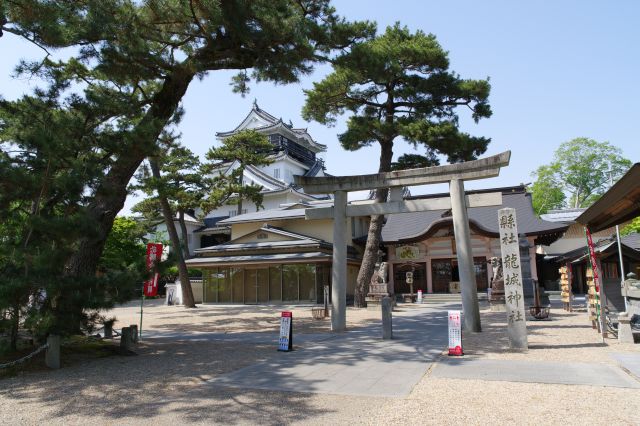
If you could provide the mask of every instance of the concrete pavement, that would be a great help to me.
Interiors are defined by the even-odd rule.
[[[401,397],[409,394],[414,385],[419,381],[447,344],[447,318],[442,306],[418,306],[400,309],[393,316],[394,339],[382,341],[381,336],[381,323],[330,336],[321,341],[309,341],[295,352],[279,353],[268,361],[223,375],[210,381],[211,385],[284,391],[357,395]],[[294,334],[294,348],[297,339]]]
[[[640,388],[640,383],[620,369],[611,365],[594,363],[569,363],[511,360],[477,359],[466,357],[455,359],[445,359],[438,363],[431,373],[431,377],[442,378],[519,382],[576,385],[604,386],[628,388]]]

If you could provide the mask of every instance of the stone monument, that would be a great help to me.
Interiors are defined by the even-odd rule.
[[[626,280],[624,280],[622,287],[622,295],[625,297],[627,304],[626,312],[623,312],[618,315],[618,341],[625,343],[634,343],[634,330],[632,324],[633,320],[640,316],[640,280],[637,279],[635,273],[629,273]]]
[[[370,306],[376,308],[381,305],[382,299],[389,296],[388,287],[388,263],[382,260],[383,254],[380,250],[378,254],[378,259],[369,287],[369,291],[365,299],[368,307]]]
[[[511,349],[528,350],[528,343],[524,303],[520,249],[518,239],[516,211],[512,208],[503,208],[498,211],[498,218],[502,258],[502,263],[504,274],[504,287],[507,318],[507,332]]]
[[[490,310],[493,312],[506,312],[505,301],[504,280],[502,262],[501,258],[497,257],[491,257],[492,277],[490,285],[490,294],[489,298]]]

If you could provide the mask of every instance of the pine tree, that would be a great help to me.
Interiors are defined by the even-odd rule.
[[[143,2],[128,0],[91,0],[80,2],[56,0],[19,0],[4,3],[0,11],[0,36],[17,35],[42,48],[46,55],[42,61],[19,64],[17,74],[38,77],[56,91],[55,97],[46,97],[44,92],[35,92],[35,101],[45,102],[51,99],[79,118],[77,125],[83,130],[81,148],[75,149],[76,134],[68,137],[65,128],[44,129],[41,137],[59,140],[61,168],[77,175],[63,182],[71,189],[61,191],[58,198],[41,201],[36,190],[28,194],[36,210],[29,210],[25,197],[16,202],[8,198],[0,203],[3,209],[14,209],[13,203],[18,203],[27,220],[21,236],[27,240],[25,258],[9,257],[19,270],[25,266],[25,259],[33,259],[34,242],[35,224],[43,209],[58,209],[63,218],[55,229],[60,232],[49,243],[57,247],[48,263],[62,271],[62,277],[55,273],[57,287],[47,297],[56,324],[75,329],[85,307],[99,306],[86,291],[97,281],[95,274],[104,246],[116,216],[123,207],[128,192],[127,185],[142,162],[156,153],[157,141],[166,128],[178,122],[181,114],[180,104],[193,78],[204,78],[209,71],[234,69],[241,72],[234,80],[237,90],[245,92],[249,78],[284,83],[296,82],[299,76],[310,72],[314,63],[328,57],[333,49],[345,47],[354,41],[371,35],[374,26],[368,23],[349,23],[337,16],[327,0],[295,1],[290,0],[220,1],[195,2],[183,0],[163,0]],[[31,152],[41,169],[31,176],[45,193],[49,194],[52,165],[40,148]],[[62,48],[76,49],[79,53],[69,59],[54,61],[50,57],[52,50]],[[34,159],[28,159],[14,167],[20,168]],[[56,291],[66,294],[64,298],[56,297]],[[13,184],[23,186],[18,178]]]
[[[374,39],[355,44],[345,53],[333,61],[333,72],[305,93],[307,97],[303,112],[303,118],[329,125],[334,124],[338,116],[349,112],[346,131],[338,136],[341,146],[351,152],[375,143],[380,146],[379,172],[389,172],[392,168],[394,142],[398,136],[427,152],[420,160],[424,164],[437,164],[437,155],[444,155],[450,163],[473,159],[484,152],[490,140],[482,137],[473,137],[458,130],[457,107],[468,107],[475,121],[491,115],[488,99],[490,88],[488,80],[464,80],[450,70],[448,57],[433,35],[419,31],[412,33],[406,28],[396,24]],[[366,287],[371,278],[379,248],[384,216],[372,216],[362,264],[357,280],[355,306],[363,306]],[[377,190],[376,201],[386,201],[388,190]],[[417,157],[405,157],[403,163],[416,164]]]
[[[205,193],[205,182],[200,171],[200,163],[198,158],[187,148],[179,144],[175,138],[164,134],[157,155],[149,158],[149,167],[143,166],[138,176],[139,185],[134,187],[142,190],[149,196],[154,197],[146,200],[143,207],[155,207],[163,219],[176,260],[183,294],[183,305],[188,308],[196,307],[185,260],[190,257],[185,219],[186,212],[197,208]],[[175,226],[176,217],[181,231],[179,236]]]
[[[258,208],[262,207],[263,196],[261,192],[262,186],[244,182],[244,172],[247,166],[254,166],[259,167],[271,164],[273,160],[270,155],[274,148],[266,136],[259,133],[254,130],[245,130],[224,139],[221,146],[212,148],[205,154],[208,162],[204,164],[203,173],[209,176],[210,191],[201,204],[203,211],[210,211],[225,204],[237,204],[237,214],[242,214],[243,200],[251,200]]]

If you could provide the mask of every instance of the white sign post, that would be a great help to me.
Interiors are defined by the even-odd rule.
[[[504,281],[505,297],[508,325],[508,335],[511,348],[524,350],[528,349],[528,344],[525,315],[524,298],[517,227],[516,218],[516,211],[512,207],[499,210],[498,214]]]
[[[280,329],[279,344],[278,351],[289,351],[293,350],[292,342],[293,338],[292,333],[292,312],[286,311],[281,312],[281,322]]]
[[[448,329],[449,341],[448,356],[463,356],[462,342],[461,321],[461,316],[460,311],[448,311]]]

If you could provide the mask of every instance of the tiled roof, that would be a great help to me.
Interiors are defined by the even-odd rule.
[[[279,220],[303,218],[305,217],[305,208],[290,209],[287,207],[278,207],[280,208],[259,211],[235,216],[220,222],[220,224],[228,224],[250,222],[255,222],[271,220]],[[330,207],[334,204],[331,200],[326,203],[310,205],[308,208],[315,207]]]
[[[574,223],[576,218],[586,210],[586,208],[575,208],[571,209],[550,210],[545,214],[540,215],[541,219],[551,222],[557,222]]]
[[[636,250],[640,250],[640,233],[633,233],[628,235],[621,237],[621,242],[627,246]]]
[[[519,233],[531,236],[546,237],[545,245],[550,240],[554,241],[567,229],[567,225],[545,221],[538,218],[533,211],[530,195],[526,193],[524,186],[499,188],[476,191],[467,191],[466,194],[502,191],[502,206],[468,208],[468,213],[471,227],[484,234],[495,236],[499,235],[498,222],[498,210],[505,207],[515,208]],[[449,211],[445,210],[428,211],[389,215],[382,232],[383,242],[395,242],[415,240],[423,238],[443,226],[449,226],[452,222]],[[433,194],[435,195],[407,197],[407,199],[423,199],[447,196],[450,194]]]

